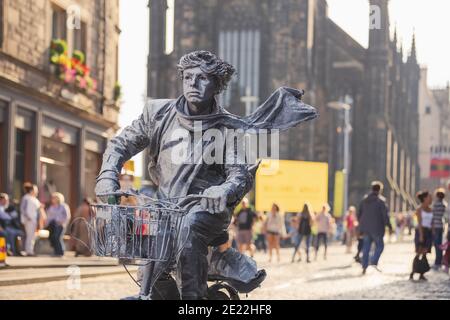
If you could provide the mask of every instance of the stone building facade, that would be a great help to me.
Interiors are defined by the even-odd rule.
[[[47,201],[49,192],[56,191],[63,193],[73,210],[85,196],[94,196],[95,177],[98,173],[106,141],[118,128],[118,103],[113,91],[118,79],[119,1],[101,0],[36,0],[0,0],[0,137],[2,144],[2,151],[0,155],[0,191],[9,193],[16,200],[20,199],[22,185],[26,180],[38,184],[41,200]],[[51,42],[57,39],[63,41],[67,46],[65,71],[72,74],[73,78],[57,73],[60,66],[50,61]],[[77,49],[85,58],[83,65],[89,68],[90,72],[85,68],[79,79],[74,70],[75,62],[67,64]],[[85,81],[89,77],[88,83],[97,82],[88,89]]]
[[[190,51],[200,49],[211,50],[237,67],[238,74],[219,101],[232,112],[242,115],[251,111],[240,101],[243,96],[257,97],[261,104],[274,90],[283,85],[305,89],[305,102],[317,107],[321,115],[319,119],[290,130],[280,136],[280,154],[282,159],[328,162],[329,166],[329,196],[333,201],[334,172],[343,168],[343,113],[327,108],[329,102],[351,98],[352,104],[351,118],[353,129],[351,141],[350,202],[356,205],[369,188],[371,180],[382,180],[387,188],[385,193],[393,211],[406,210],[415,204],[414,195],[418,184],[419,168],[417,163],[418,119],[417,111],[418,87],[420,72],[413,43],[406,62],[403,58],[403,49],[399,49],[396,37],[391,38],[388,8],[388,0],[371,0],[370,5],[377,6],[381,28],[368,30],[370,36],[369,47],[365,48],[353,39],[329,18],[326,0],[174,0],[174,18],[173,53],[165,52],[167,0],[150,0],[150,46],[148,72],[148,96],[152,98],[175,97],[182,93],[175,70],[177,58]],[[249,109],[256,107],[256,102]]]
[[[428,69],[425,67],[421,69],[421,75],[419,93],[419,154],[420,176],[420,188],[432,191],[439,187],[444,186],[447,179],[448,172],[432,172],[432,158],[450,158],[450,87],[448,84],[446,88],[434,89],[429,88],[427,81],[427,77]]]

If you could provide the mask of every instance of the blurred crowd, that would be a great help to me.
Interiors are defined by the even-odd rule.
[[[278,263],[280,260],[280,247],[293,247],[293,251],[292,262],[296,261],[301,261],[302,254],[300,248],[302,244],[304,245],[306,262],[311,262],[310,251],[314,250],[314,259],[316,259],[320,248],[323,247],[323,256],[325,260],[329,240],[337,237],[337,226],[336,219],[330,214],[330,206],[325,203],[319,212],[315,212],[311,207],[309,203],[305,203],[301,211],[297,213],[283,213],[275,202],[269,212],[255,212],[249,204],[248,198],[244,198],[233,217],[229,230],[231,244],[242,253],[248,252],[250,256],[254,255],[255,251],[262,251],[267,254],[271,262],[274,254]]]
[[[18,204],[11,203],[9,195],[5,193],[0,193],[0,237],[6,238],[6,251],[8,256],[36,256],[35,249],[36,240],[48,240],[55,257],[62,257],[66,249],[66,243],[69,243],[70,249],[75,251],[76,255],[83,255],[87,256],[91,255],[89,243],[88,227],[85,222],[89,220],[91,216],[90,211],[91,200],[87,198],[83,200],[82,204],[78,207],[73,217],[63,194],[55,191],[51,193],[48,202],[41,202],[39,199],[39,191],[37,185],[27,182],[23,186],[23,196]]]
[[[327,251],[330,241],[345,247],[346,253],[354,255],[354,260],[362,265],[364,275],[368,266],[372,266],[379,270],[378,263],[384,249],[384,243],[385,231],[389,229],[388,238],[390,242],[394,236],[396,241],[404,241],[405,235],[415,237],[416,255],[413,272],[417,269],[417,260],[422,260],[434,247],[435,257],[434,268],[439,269],[443,266],[448,273],[449,257],[447,248],[450,235],[448,231],[449,211],[448,205],[445,199],[445,190],[441,188],[436,190],[434,200],[430,192],[424,190],[417,195],[421,204],[415,211],[395,212],[390,212],[382,195],[383,187],[382,182],[374,181],[369,192],[357,207],[351,205],[343,216],[334,216],[330,210],[329,204],[324,203],[318,211],[314,211],[308,203],[302,203],[299,212],[282,212],[278,203],[273,203],[271,210],[267,212],[257,212],[245,197],[236,210],[229,229],[230,241],[232,245],[242,253],[247,253],[252,257],[256,251],[264,252],[268,257],[270,263],[275,255],[277,262],[280,262],[280,247],[292,247],[291,263],[299,262],[303,259],[308,263],[317,259],[320,251],[323,259],[327,259]],[[416,272],[421,274],[421,279],[425,279],[422,272]]]

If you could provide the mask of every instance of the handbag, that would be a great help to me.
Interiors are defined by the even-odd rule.
[[[423,274],[429,271],[430,270],[430,266],[427,259],[425,255],[423,255],[420,259],[417,255],[415,258],[413,262],[413,272],[416,273]]]

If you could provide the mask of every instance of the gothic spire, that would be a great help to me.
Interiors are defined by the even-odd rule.
[[[400,50],[399,52],[402,62],[404,58],[404,51],[403,42],[401,38],[400,41]]]
[[[397,44],[397,24],[395,24],[394,35],[393,42],[396,46]]]
[[[413,33],[411,49],[410,57],[412,61],[417,62],[416,47],[416,37],[415,30]]]

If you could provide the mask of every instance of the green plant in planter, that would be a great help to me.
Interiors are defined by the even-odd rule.
[[[55,39],[51,41],[50,52],[50,61],[54,64],[59,64],[60,60],[60,57],[67,54],[68,47],[66,41],[61,39]]]
[[[73,58],[81,64],[84,64],[85,62],[85,55],[82,51],[78,50],[75,50],[72,55]]]
[[[114,101],[116,102],[120,99],[122,95],[121,86],[118,82],[116,82],[114,88],[113,97],[114,95]]]
[[[65,40],[61,39],[53,39],[51,43],[50,52],[51,55],[57,54],[58,55],[67,54],[68,48],[67,42]]]

